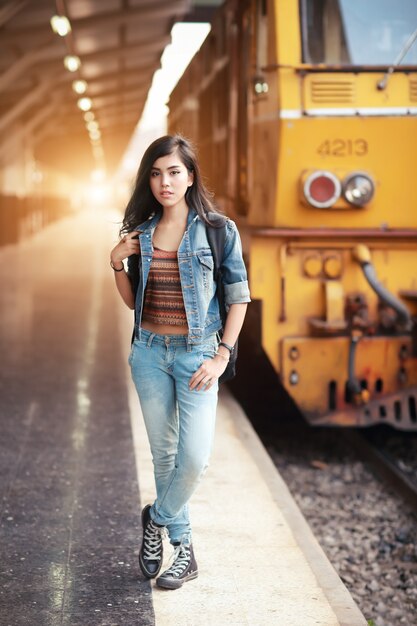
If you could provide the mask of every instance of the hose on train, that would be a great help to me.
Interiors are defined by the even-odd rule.
[[[413,322],[410,312],[402,302],[379,282],[375,269],[371,261],[371,255],[369,250],[364,244],[358,244],[353,250],[353,257],[359,264],[368,283],[381,300],[396,312],[399,325],[407,331],[412,330]],[[361,332],[353,331],[351,338],[349,347],[348,368],[348,380],[347,387],[351,401],[356,404],[366,404],[369,400],[369,394],[368,390],[363,388],[360,382],[355,375],[355,358],[357,346],[362,336]]]
[[[369,250],[364,244],[358,244],[353,250],[353,257],[359,264],[368,283],[382,301],[396,312],[399,325],[406,331],[410,331],[413,325],[412,317],[407,307],[393,294],[380,283],[377,277],[375,269],[371,261],[371,255]]]
[[[367,389],[362,388],[360,381],[355,377],[355,358],[357,346],[362,336],[362,333],[353,331],[349,346],[348,369],[348,377],[347,388],[350,400],[352,402],[357,405],[366,404],[369,400],[370,395]]]

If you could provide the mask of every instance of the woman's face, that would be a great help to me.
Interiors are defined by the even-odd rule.
[[[176,150],[173,153],[157,159],[152,166],[150,178],[150,185],[153,195],[163,207],[172,208],[185,203],[185,194],[188,188],[193,182],[193,173],[189,172],[181,160],[177,152]]]

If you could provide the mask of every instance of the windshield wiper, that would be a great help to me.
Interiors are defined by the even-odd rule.
[[[390,75],[394,72],[395,68],[399,65],[410,49],[413,45],[417,38],[417,28],[409,37],[400,52],[392,65],[388,68],[383,77],[377,84],[377,89],[382,90],[386,88]]]

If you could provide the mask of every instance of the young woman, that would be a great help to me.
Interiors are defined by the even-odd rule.
[[[226,220],[226,238],[221,269],[228,315],[221,342],[217,333],[222,327],[213,269],[213,259],[205,228],[210,227],[208,213],[215,210],[202,181],[196,156],[189,142],[180,135],[161,137],[149,146],[141,161],[133,193],[125,211],[120,240],[111,252],[111,263],[120,295],[128,307],[135,310],[135,331],[129,362],[142,409],[153,459],[156,488],[156,501],[142,510],[143,540],[139,555],[140,568],[146,577],[153,578],[159,574],[162,564],[164,528],[175,548],[173,563],[157,580],[157,586],[174,590],[198,575],[193,549],[188,503],[208,465],[214,433],[219,378],[225,369],[241,328],[250,297],[239,235],[234,222]],[[127,259],[127,274],[122,262]]]

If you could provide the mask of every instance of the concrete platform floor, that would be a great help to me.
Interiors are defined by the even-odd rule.
[[[191,505],[199,578],[176,591],[161,591],[142,577],[137,567],[137,551],[141,535],[140,508],[154,498],[152,467],[138,401],[132,386],[127,365],[133,314],[119,302],[108,261],[109,250],[116,237],[118,214],[88,211],[55,224],[24,243],[0,249],[0,347],[1,351],[0,406],[1,432],[0,446],[1,506],[0,529],[0,624],[7,626],[138,626],[156,624],[160,626],[272,626],[357,626],[367,624],[323,553],[243,413],[225,389],[221,392],[215,448],[210,468]]]

